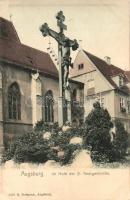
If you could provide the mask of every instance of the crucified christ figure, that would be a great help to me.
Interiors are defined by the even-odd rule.
[[[63,22],[65,19],[62,11],[60,11],[56,17],[58,21],[57,22],[57,23],[60,28],[60,32],[58,33],[49,28],[48,24],[46,23],[45,23],[41,26],[40,31],[41,31],[43,36],[45,37],[49,35],[50,36],[56,40],[61,48],[60,47],[61,55],[61,64],[63,71],[63,86],[64,90],[69,88],[69,83],[68,79],[69,71],[69,67],[72,67],[71,59],[70,55],[71,51],[70,53],[71,47],[73,51],[77,50],[77,49],[79,46],[76,39],[72,40],[65,36],[63,32],[63,29],[65,29],[65,24],[64,26]]]

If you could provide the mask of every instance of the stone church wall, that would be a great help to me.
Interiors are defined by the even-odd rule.
[[[3,84],[1,89],[0,90],[0,146],[3,142],[3,139],[6,143],[7,142],[7,138],[11,139],[14,136],[22,135],[23,134],[32,131],[33,125],[34,127],[33,120],[33,110],[34,108],[32,102],[32,94],[34,91],[34,89],[31,84],[32,82],[32,70],[28,69],[25,69],[23,66],[21,67],[14,64],[4,63],[2,61],[1,67],[3,78],[2,82]],[[59,83],[57,78],[54,78],[43,75],[45,74],[40,74],[39,77],[41,81],[42,87],[42,95],[43,99],[42,106],[42,118],[44,122],[45,120],[45,104],[44,99],[46,92],[51,90],[53,94],[54,104],[53,109],[54,107],[54,122],[58,122],[58,111],[59,89]],[[9,88],[13,83],[17,83],[19,87],[20,91],[21,99],[21,119],[17,119],[17,120],[9,118],[9,111],[8,92]],[[76,87],[79,91],[79,87],[78,83],[71,83],[72,92]],[[35,109],[35,113],[37,117],[37,109]]]
[[[6,64],[3,64],[3,98],[4,102],[3,106],[4,118],[4,135],[7,136],[12,137],[13,134],[16,135],[22,134],[31,130],[32,128],[32,111],[31,98],[30,100],[31,94],[31,90],[30,86],[31,78],[30,72],[18,66]],[[19,85],[21,96],[21,118],[22,119],[18,120],[9,119],[8,99],[8,89],[11,84],[15,82],[17,82],[18,86]]]

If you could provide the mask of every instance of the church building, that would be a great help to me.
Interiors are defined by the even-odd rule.
[[[33,48],[28,46],[21,43],[19,37],[15,28],[12,22],[7,20],[3,18],[0,18],[0,146],[3,146],[4,142],[6,142],[6,138],[11,138],[15,135],[16,136],[27,132],[32,131],[33,126],[40,120],[50,123],[54,122],[58,122],[58,106],[59,90],[58,71],[56,66],[52,60],[49,54],[39,50]],[[74,97],[75,99],[75,91],[79,101],[82,101],[84,84],[79,81],[70,80],[70,85],[71,89],[70,94],[70,100]],[[73,120],[73,114],[70,119]],[[66,113],[66,121],[68,120]]]

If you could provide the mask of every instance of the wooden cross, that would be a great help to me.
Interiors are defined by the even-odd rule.
[[[65,16],[63,15],[63,11],[59,11],[56,16],[57,22],[57,26],[58,26],[60,30],[59,33],[49,28],[48,24],[46,23],[44,23],[40,28],[40,32],[41,30],[42,34],[44,37],[49,36],[53,37],[58,43],[58,47],[59,63],[59,88],[60,94],[59,101],[60,99],[59,112],[59,126],[63,126],[64,122],[63,110],[63,106],[65,98],[65,92],[70,89],[68,77],[69,73],[69,67],[72,66],[70,54],[70,49],[72,48],[73,51],[77,50],[77,49],[79,46],[76,39],[72,40],[71,40],[67,37],[64,34],[64,30],[67,30],[67,26],[63,23],[65,20]]]
[[[67,30],[67,26],[64,24],[63,23],[65,20],[65,16],[63,15],[63,11],[59,11],[56,16],[57,21],[57,25],[60,29],[60,32],[63,33],[63,30]]]

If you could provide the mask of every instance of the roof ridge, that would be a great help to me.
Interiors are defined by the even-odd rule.
[[[9,61],[20,64],[24,66],[24,64],[26,68],[34,68],[39,70],[43,72],[51,75],[55,75],[58,76],[58,70],[56,67],[56,66],[48,53],[41,51],[37,49],[35,49],[29,46],[25,45],[21,43],[15,43],[8,40],[0,39],[0,47],[2,50],[3,46],[5,47],[4,51],[0,51],[0,58],[5,60],[6,59]],[[13,48],[11,50],[10,45],[11,44],[13,44]],[[28,50],[27,51],[27,52],[24,51]],[[17,52],[17,53],[15,52],[16,50]],[[27,58],[31,57],[30,58],[30,59]],[[4,44],[8,44],[6,45]],[[9,44],[9,47],[8,45]]]
[[[94,64],[97,68],[109,82],[114,88],[118,88],[117,84],[113,81],[112,77],[115,76],[119,75],[121,72],[124,76],[125,75],[125,71],[122,69],[111,64],[110,66],[105,60],[104,60],[84,50],[83,50],[84,52],[88,57]],[[126,81],[128,80],[126,76],[125,77]]]
[[[89,54],[94,57],[100,60],[105,63],[108,67],[113,67],[117,69],[122,71],[123,72],[125,71],[119,67],[116,66],[112,64],[108,64],[106,61],[99,57],[94,55],[94,54],[91,53],[86,51],[87,50],[82,50],[87,54]]]
[[[20,43],[21,43],[20,39],[14,25],[13,22],[10,21],[15,32],[16,36]],[[18,41],[17,40],[17,42],[18,42]]]
[[[20,64],[27,68],[34,68],[52,75],[58,76],[58,71],[56,67],[56,66],[48,53],[30,46],[22,43],[20,42],[18,34],[12,22],[4,18],[0,17],[0,27],[3,32],[1,33],[0,40],[0,50],[1,48],[0,54],[0,58],[5,60]]]
[[[0,16],[0,20],[3,19],[1,20],[8,21],[10,24],[11,22],[11,21],[5,18],[1,17]]]
[[[12,41],[16,42],[16,41],[20,43],[20,39],[16,30],[12,21],[10,21],[2,17],[0,17],[0,22],[1,34],[0,34],[2,38],[6,38]]]

